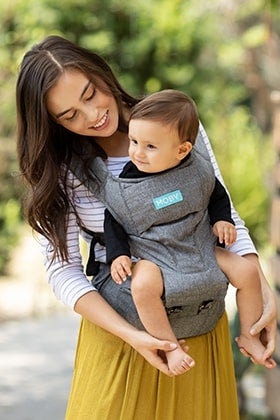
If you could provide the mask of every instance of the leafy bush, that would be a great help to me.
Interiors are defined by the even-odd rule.
[[[14,141],[16,120],[14,90],[18,65],[25,51],[48,34],[60,34],[100,54],[110,63],[126,90],[136,95],[153,92],[160,89],[171,88],[182,90],[189,94],[197,103],[201,118],[214,147],[220,167],[236,207],[245,221],[257,245],[263,244],[267,239],[267,226],[269,195],[266,178],[269,168],[266,162],[272,162],[269,140],[262,135],[271,131],[271,105],[268,94],[274,89],[279,89],[279,17],[277,0],[249,0],[245,2],[228,2],[217,0],[206,3],[202,0],[149,0],[140,0],[136,2],[125,0],[61,0],[58,4],[57,0],[16,0],[0,3],[0,22],[1,26],[0,41],[0,132],[5,139],[0,140],[0,231],[4,249],[9,245],[5,236],[11,234],[11,225],[8,219],[13,201],[20,198],[19,184],[12,174],[16,169]],[[7,253],[0,248],[1,256]],[[13,220],[15,232],[17,223]]]
[[[5,274],[6,265],[9,260],[10,254],[18,239],[20,215],[20,210],[18,201],[15,199],[11,199],[5,203],[4,202],[0,203],[0,266],[0,274]]]
[[[2,138],[0,141],[0,274],[4,274],[7,261],[9,260],[9,256],[12,249],[17,242],[20,223],[21,223],[20,206],[20,186],[16,174],[17,165],[16,161],[15,144],[10,138]]]

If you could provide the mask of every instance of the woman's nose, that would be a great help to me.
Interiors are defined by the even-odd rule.
[[[88,123],[90,123],[93,125],[97,123],[98,121],[99,115],[98,117],[98,112],[97,108],[92,106],[92,104],[86,104],[84,108],[84,114]]]

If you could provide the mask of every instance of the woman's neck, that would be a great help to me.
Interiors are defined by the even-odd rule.
[[[105,151],[108,156],[113,157],[121,157],[128,156],[128,150],[129,142],[128,138],[127,133],[125,133],[117,131],[116,133],[109,137],[100,137],[95,138],[96,143]]]

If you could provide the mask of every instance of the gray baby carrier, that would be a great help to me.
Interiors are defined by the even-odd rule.
[[[212,330],[223,313],[225,308],[224,299],[227,291],[228,281],[218,266],[214,253],[216,239],[212,232],[207,211],[210,196],[213,190],[215,181],[212,164],[194,149],[188,160],[172,170],[138,179],[122,179],[114,177],[110,174],[101,158],[96,158],[91,167],[92,175],[97,183],[90,182],[88,186],[98,200],[103,202],[115,218],[125,229],[129,237],[129,242],[132,256],[151,261],[160,267],[164,282],[164,294],[163,299],[171,325],[177,337],[189,337],[203,334]]]

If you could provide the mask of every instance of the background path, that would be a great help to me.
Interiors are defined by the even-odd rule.
[[[10,321],[1,325],[0,334],[0,420],[7,420],[52,420],[63,420],[72,374],[74,358],[74,352],[77,336],[79,317],[67,311],[63,311],[54,315],[19,321]]]
[[[14,250],[8,269],[7,276],[0,278],[0,420],[63,420],[73,371],[74,356],[80,317],[63,306],[54,296],[48,284],[39,246],[32,236],[28,227],[25,227],[19,244]]]

